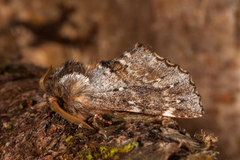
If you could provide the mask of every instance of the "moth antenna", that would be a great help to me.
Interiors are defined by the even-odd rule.
[[[46,92],[45,83],[51,74],[52,72],[52,65],[51,65],[46,72],[39,80],[39,84],[40,88]]]
[[[71,122],[77,125],[81,125],[84,129],[85,128],[93,130],[95,129],[93,128],[87,124],[87,123],[80,119],[66,112],[60,107],[56,101],[52,101],[51,103],[56,112],[62,116],[62,117]]]

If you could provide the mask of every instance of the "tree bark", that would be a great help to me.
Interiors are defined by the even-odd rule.
[[[38,81],[47,69],[45,69],[28,64],[12,64],[1,68],[0,73],[0,130],[0,159],[8,160],[9,159],[43,159],[47,160],[56,159],[147,159],[160,159],[164,160],[171,159],[193,159],[197,158],[204,159],[213,159],[217,152],[213,150],[217,147],[213,144],[218,140],[211,134],[207,135],[203,132],[199,134],[191,135],[185,130],[181,128],[175,120],[165,117],[155,117],[136,114],[118,113],[113,116],[104,116],[111,124],[107,123],[98,117],[91,118],[88,123],[96,128],[96,131],[81,128],[65,120],[53,111],[50,108],[44,97],[44,92],[38,86]]]

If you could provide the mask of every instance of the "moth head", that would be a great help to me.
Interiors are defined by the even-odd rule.
[[[89,84],[89,79],[86,75],[87,71],[87,67],[80,63],[71,61],[67,61],[62,67],[56,70],[53,74],[50,82],[46,85],[46,82],[52,73],[52,67],[49,68],[44,75],[40,78],[39,83],[40,88],[50,95],[58,99],[62,99],[69,104],[71,100],[75,97],[81,95],[85,90]]]
[[[68,61],[59,69],[52,75],[52,78],[48,85],[46,85],[46,81],[48,80],[52,73],[52,66],[49,67],[49,68],[44,75],[40,78],[39,83],[40,88],[47,93],[48,101],[49,101],[52,108],[59,114],[64,118],[71,122],[81,126],[85,128],[92,129],[94,129],[82,120],[64,111],[59,105],[59,103],[61,103],[67,105],[75,105],[74,97],[81,95],[87,88],[89,84],[89,78],[85,76],[86,72],[86,67],[79,63],[75,62],[70,62]],[[75,111],[75,107],[71,107],[67,110],[69,111],[69,110],[73,112]],[[80,106],[82,104],[76,103]],[[79,116],[81,117],[79,118],[85,118],[83,117]]]

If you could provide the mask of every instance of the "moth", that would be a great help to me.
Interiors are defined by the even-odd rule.
[[[39,81],[40,88],[45,91],[52,108],[64,118],[73,123],[89,129],[94,129],[84,121],[97,114],[101,115],[108,112],[128,112],[139,113],[149,115],[156,115],[180,118],[195,118],[200,117],[204,114],[200,96],[197,91],[194,83],[189,73],[178,66],[152,52],[142,44],[136,43],[134,47],[124,53],[118,58],[108,61],[102,61],[95,65],[85,65],[79,62],[69,61],[65,62],[62,67],[56,70],[53,74],[49,83],[45,87],[45,83],[52,73],[52,67],[49,68]]]

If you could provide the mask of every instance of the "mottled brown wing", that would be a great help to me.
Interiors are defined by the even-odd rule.
[[[178,66],[173,64],[154,53],[148,50],[142,44],[136,44],[135,47],[126,52],[120,57],[111,61],[102,61],[97,68],[90,71],[88,75],[90,79],[90,86],[88,94],[83,95],[77,98],[85,107],[101,110],[124,111],[148,114],[159,115],[182,118],[194,118],[202,116],[203,110],[200,97],[196,90],[195,86],[191,79],[189,73],[185,71]]]

